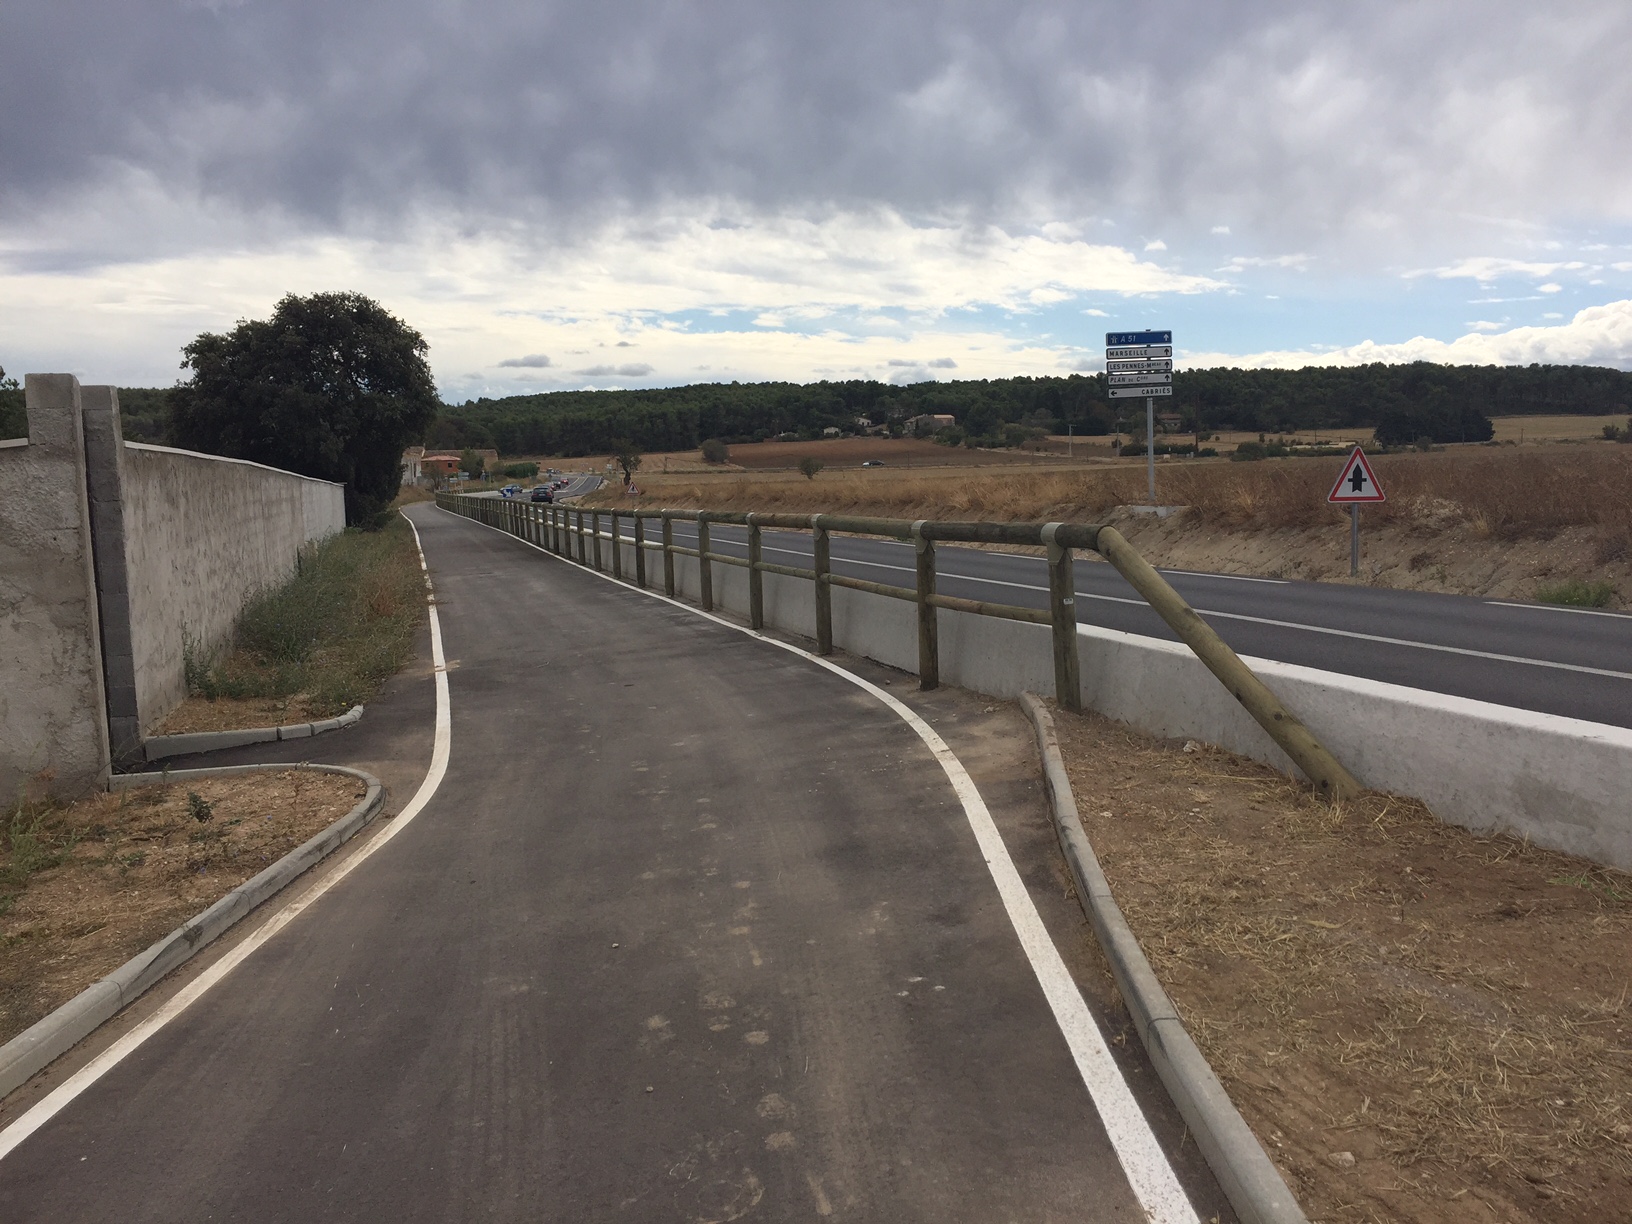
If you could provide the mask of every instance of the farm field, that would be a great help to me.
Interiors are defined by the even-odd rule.
[[[1502,442],[1526,442],[1601,440],[1604,425],[1626,426],[1627,421],[1620,416],[1586,415],[1545,415],[1541,416],[1516,416],[1491,418],[1495,431],[1495,440]]]

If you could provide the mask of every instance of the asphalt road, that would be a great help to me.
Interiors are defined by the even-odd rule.
[[[1170,582],[1238,653],[1526,709],[1621,726],[1632,726],[1632,616],[1493,602],[1467,597],[1317,583],[1163,571]],[[947,594],[1041,608],[1047,606],[1047,573],[1041,558],[941,545],[937,550],[939,590]],[[1074,571],[1080,622],[1176,641],[1164,623],[1108,564],[1079,559]],[[912,587],[913,559],[908,544],[834,535],[831,550],[835,572]],[[809,533],[766,532],[765,559],[786,564],[810,564]],[[746,556],[745,532],[717,525],[711,528],[712,547]],[[675,538],[695,547],[695,529],[677,522]]]
[[[6,1221],[673,1220],[1144,1220],[949,779],[910,728],[850,683],[782,650],[553,560],[463,518],[414,506],[436,583],[452,699],[452,757],[442,788],[414,822],[0,1162],[0,1218]],[[1059,899],[1058,864],[1021,858],[1019,875]],[[1210,1214],[1219,1196],[1190,1172],[1186,1185]]]

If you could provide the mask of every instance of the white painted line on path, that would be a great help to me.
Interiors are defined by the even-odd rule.
[[[831,661],[675,599],[575,563],[574,567],[628,590],[671,605],[808,660],[872,695],[909,725],[937,760],[957,795],[1011,923],[1044,994],[1137,1200],[1154,1224],[1196,1224],[1198,1218],[1110,1052],[1103,1035],[1041,919],[972,778],[936,731],[900,699]],[[565,560],[532,542],[469,518],[555,560]]]
[[[451,720],[447,671],[435,599],[422,547],[419,556],[425,577],[436,691],[436,712],[433,754],[429,771],[410,803],[366,844],[303,895],[274,914],[264,924],[155,1011],[0,1132],[0,1160],[203,995],[258,949],[399,833],[424,809],[439,787],[448,766],[451,742]],[[420,535],[409,519],[417,543]]]

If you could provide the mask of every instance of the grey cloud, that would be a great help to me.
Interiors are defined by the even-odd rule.
[[[1031,0],[998,7],[961,0],[839,0],[820,6],[767,5],[750,0],[634,0],[619,6],[500,0],[474,8],[435,0],[296,0],[215,7],[146,0],[87,8],[54,0],[9,0],[0,44],[0,147],[7,151],[0,215],[30,219],[114,170],[312,228],[368,231],[429,211],[546,218],[565,229],[680,199],[722,199],[775,210],[888,205],[912,215],[958,214],[1001,221],[1115,215],[1147,232],[1206,234],[1226,214],[1236,239],[1332,243],[1362,233],[1378,244],[1423,232],[1501,231],[1540,213],[1632,221],[1632,165],[1620,154],[1632,120],[1632,75],[1622,70],[1632,33],[1632,5],[1606,0],[1573,5],[1567,21],[1528,1],[1311,7],[1278,0],[1161,0],[1137,6],[1098,0]]]
[[[929,368],[944,369],[953,369],[957,368],[957,363],[954,359],[945,357],[932,360],[927,363]]]
[[[529,369],[548,368],[553,364],[551,358],[544,354],[533,354],[522,357],[507,359],[497,363],[502,368],[525,368]]]
[[[651,365],[642,363],[632,363],[619,365],[597,365],[574,371],[575,374],[588,377],[643,377],[652,373],[654,369]]]

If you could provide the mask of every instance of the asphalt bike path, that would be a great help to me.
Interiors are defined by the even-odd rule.
[[[422,505],[413,511],[436,584],[452,713],[452,749],[440,787],[414,820],[0,1160],[0,1219],[31,1220],[1053,1220],[1194,1220],[1170,1167],[1115,1083],[1093,1080],[1081,995],[1046,969],[1053,944],[1018,918],[1008,854],[984,837],[951,770],[898,714],[840,675],[687,610],[620,587],[464,519]]]
[[[1632,615],[1489,601],[1460,596],[1164,570],[1163,575],[1238,653],[1504,705],[1632,728]],[[937,547],[938,589],[946,594],[1040,608],[1047,607],[1047,570],[1041,557],[941,545]],[[1109,564],[1081,559],[1074,567],[1079,622],[1171,641],[1177,637]],[[830,549],[835,572],[911,587],[914,564],[910,546],[892,541],[834,535]],[[765,559],[787,564],[810,564],[810,534],[767,530],[764,536]],[[712,525],[710,546],[737,556],[747,555],[744,529]],[[695,525],[675,523],[676,541],[695,547]]]

